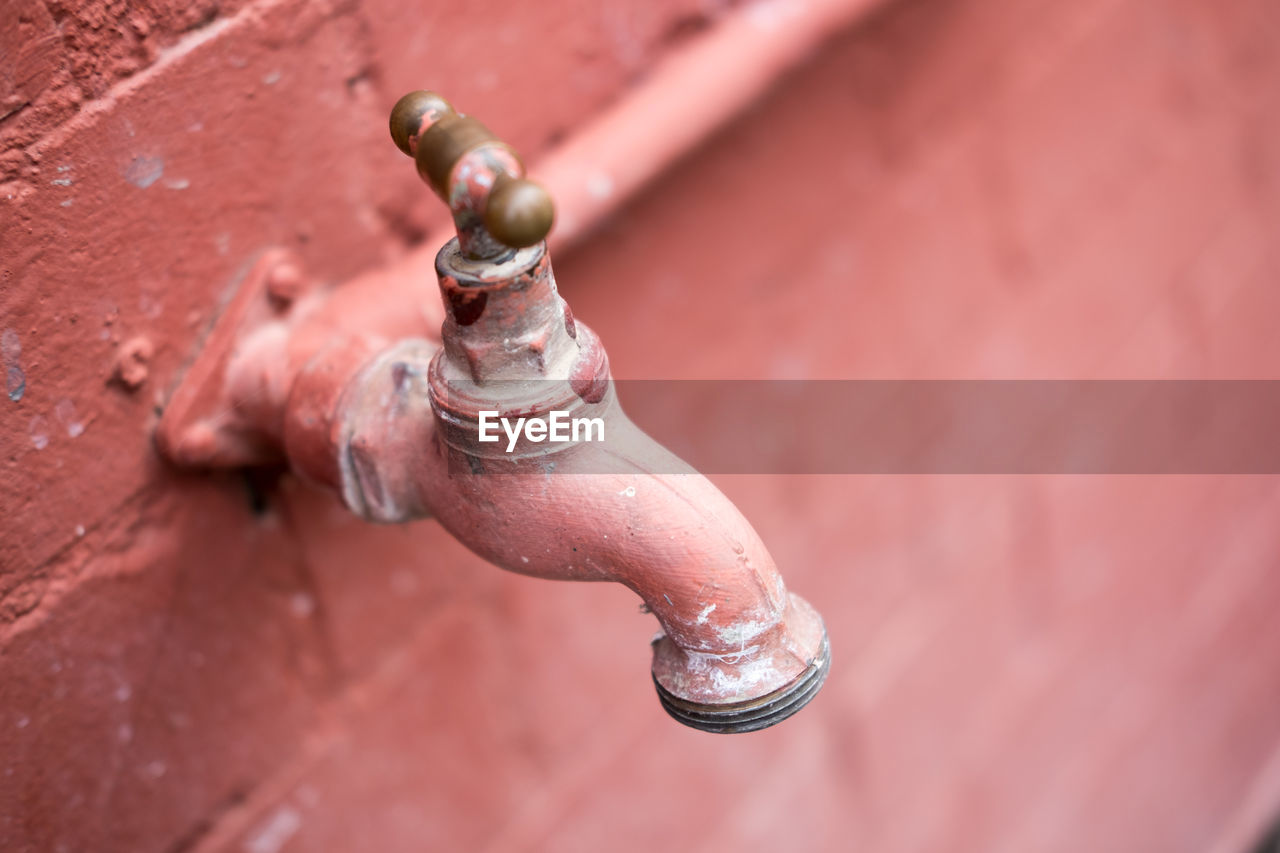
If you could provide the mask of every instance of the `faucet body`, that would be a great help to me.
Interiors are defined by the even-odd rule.
[[[806,601],[788,592],[773,560],[749,523],[716,487],[644,434],[623,413],[610,379],[607,355],[596,334],[575,318],[559,295],[544,241],[518,248],[495,239],[485,226],[488,189],[524,179],[517,160],[462,151],[452,169],[423,167],[423,133],[447,114],[436,100],[420,98],[408,116],[393,113],[392,125],[411,128],[401,141],[443,195],[450,195],[460,235],[442,248],[434,264],[442,300],[422,297],[416,311],[389,311],[370,326],[368,308],[337,291],[304,298],[290,317],[258,325],[224,361],[220,389],[240,418],[240,444],[259,453],[283,455],[301,476],[337,491],[349,509],[371,522],[393,523],[432,516],[475,553],[504,569],[545,579],[620,582],[636,592],[662,628],[653,641],[653,678],[663,707],[680,722],[712,732],[751,731],[785,719],[809,701],[824,681],[830,659],[823,621]],[[600,421],[604,440],[537,441],[527,433],[508,441],[481,441],[481,416],[545,418],[554,412]],[[161,422],[160,446],[179,462],[226,462],[197,428]]]

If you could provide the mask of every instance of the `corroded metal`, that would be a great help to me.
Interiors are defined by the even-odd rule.
[[[506,245],[519,248],[535,245],[543,240],[553,224],[554,210],[550,196],[543,188],[531,181],[499,175],[490,193],[484,216],[485,226],[497,241]]]
[[[442,116],[420,137],[414,157],[418,173],[441,198],[449,199],[449,178],[454,167],[463,156],[483,145],[498,145],[502,144],[496,135],[480,122],[472,117],[451,113]],[[507,146],[503,145],[514,156],[514,152]]]
[[[433,123],[443,116],[454,112],[452,107],[445,99],[434,92],[419,90],[403,96],[395,105],[390,116],[390,130],[393,140],[399,149],[408,156],[414,156],[419,138]]]
[[[478,120],[455,112],[446,100],[430,91],[416,91],[402,97],[393,108],[390,123],[391,135],[399,150],[414,157],[419,176],[451,207],[462,253],[473,258],[497,258],[517,249],[536,245],[545,239],[554,221],[554,208],[550,195],[541,186],[525,178],[525,168],[517,153]]]
[[[801,675],[789,684],[759,698],[734,703],[708,704],[687,701],[669,691],[655,675],[654,682],[662,707],[676,720],[690,727],[713,733],[745,733],[770,727],[788,718],[804,707],[816,696],[826,679],[830,664],[829,642],[824,629],[821,649]]]

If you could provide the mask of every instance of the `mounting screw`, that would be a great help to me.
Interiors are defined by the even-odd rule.
[[[154,353],[154,347],[150,339],[144,336],[137,336],[126,341],[119,349],[114,369],[114,376],[125,389],[132,391],[138,389],[148,378],[148,363]]]
[[[295,262],[288,260],[282,260],[271,269],[266,278],[266,287],[268,295],[278,308],[282,310],[288,307],[302,294],[305,284],[305,278],[301,269]]]

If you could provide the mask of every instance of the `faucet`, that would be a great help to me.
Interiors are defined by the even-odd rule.
[[[652,678],[662,706],[677,721],[704,731],[727,733],[760,730],[790,717],[812,699],[826,678],[830,659],[827,632],[815,608],[787,589],[770,554],[747,520],[713,484],[643,433],[620,408],[602,343],[559,296],[545,241],[555,216],[550,194],[528,178],[516,152],[473,118],[459,113],[439,94],[419,90],[400,99],[390,115],[391,138],[450,209],[457,233],[434,258],[439,300],[416,277],[372,275],[335,289],[300,292],[299,262],[283,249],[269,252],[256,263],[164,412],[156,441],[169,460],[187,466],[230,466],[284,460],[300,477],[336,491],[350,510],[370,522],[395,523],[431,516],[472,551],[503,569],[541,578],[622,583],[638,594],[661,628],[653,640]],[[575,427],[564,441],[549,441],[547,424],[561,416]]]

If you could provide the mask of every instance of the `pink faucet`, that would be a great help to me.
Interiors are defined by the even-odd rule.
[[[434,264],[444,308],[416,281],[372,275],[332,291],[298,295],[288,286],[296,277],[296,263],[280,252],[262,259],[166,410],[156,438],[165,454],[182,465],[242,465],[283,457],[302,477],[337,491],[351,511],[378,523],[433,517],[471,550],[504,569],[547,579],[620,582],[639,594],[662,628],[654,640],[652,674],[662,705],[679,722],[714,733],[751,731],[778,723],[804,706],[823,684],[830,661],[826,631],[815,609],[787,589],[769,553],[749,523],[717,488],[643,433],[623,413],[610,379],[607,357],[597,336],[574,317],[558,294],[544,239],[552,224],[552,201],[542,188],[527,180],[518,156],[475,120],[458,114],[438,94],[418,91],[402,98],[391,115],[391,136],[452,211],[458,235],[441,249]],[[567,439],[553,442],[545,435],[554,412]],[[531,425],[513,433],[511,422]]]

